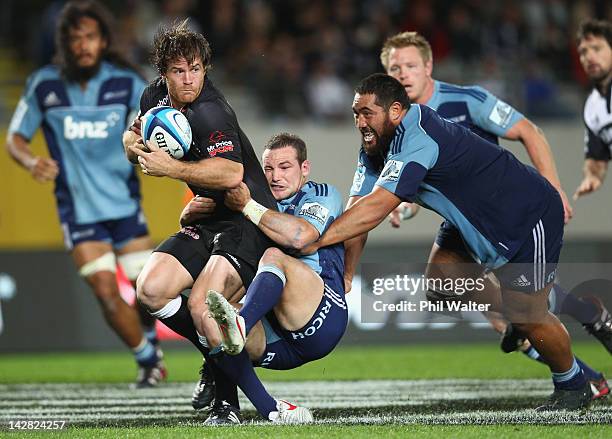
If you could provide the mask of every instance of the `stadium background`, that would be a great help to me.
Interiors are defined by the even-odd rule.
[[[377,54],[385,37],[403,29],[416,29],[430,40],[434,54],[434,78],[461,84],[481,84],[525,113],[543,128],[553,149],[563,187],[570,195],[581,179],[583,154],[582,103],[588,87],[578,62],[573,39],[577,23],[587,16],[611,17],[612,6],[606,2],[570,1],[494,2],[478,0],[458,1],[291,1],[249,1],[131,0],[106,2],[117,18],[119,44],[151,79],[154,74],[147,62],[148,46],[158,25],[189,16],[191,25],[203,32],[212,44],[214,68],[209,76],[224,90],[257,151],[272,134],[283,130],[297,133],[308,142],[314,180],[330,182],[346,194],[351,183],[359,140],[351,121],[352,88],[362,76],[381,69]],[[104,324],[92,294],[76,274],[70,257],[64,252],[51,186],[38,184],[4,154],[0,154],[0,169],[3,185],[0,195],[0,273],[5,273],[0,282],[3,331],[0,335],[0,351],[75,349],[113,349],[121,346]],[[63,1],[2,1],[0,24],[0,134],[2,139],[28,73],[51,60],[53,23]],[[599,192],[574,203],[575,217],[567,228],[562,262],[612,262],[612,224],[608,207],[612,189],[609,181]],[[383,264],[393,262],[424,262],[440,219],[435,214],[423,211],[398,231],[385,224],[371,233],[363,261]],[[473,325],[409,329],[396,324],[392,315],[382,328],[366,331],[355,314],[345,343],[408,340],[415,342],[494,339],[493,333]],[[184,185],[166,179],[142,178],[145,210],[156,243],[175,231],[184,196]],[[32,142],[36,153],[47,154],[40,132]],[[524,161],[528,160],[520,144],[505,144]],[[49,328],[44,339],[35,336],[41,329],[30,322],[36,321]],[[12,280],[16,282],[16,295],[9,300]]]

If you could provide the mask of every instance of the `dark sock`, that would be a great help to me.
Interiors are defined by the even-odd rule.
[[[582,324],[588,324],[593,322],[600,316],[600,309],[593,303],[584,300],[567,292],[561,287],[555,283],[553,287],[552,293],[555,297],[555,304],[553,312],[555,314],[565,314],[570,316]]]
[[[576,356],[576,361],[579,366],[582,370],[587,380],[599,380],[603,377],[602,373],[599,372],[593,369]]]
[[[254,325],[264,317],[266,313],[273,309],[280,299],[285,283],[285,277],[281,270],[275,266],[269,265],[261,268],[246,292],[244,304],[239,313],[245,320],[246,331],[247,335]]]
[[[276,402],[272,396],[268,393],[259,379],[256,374],[246,351],[244,350],[237,356],[224,355],[214,359],[221,370],[222,369],[231,380],[236,383],[251,402],[263,418],[269,419],[268,415],[273,411],[277,411]]]
[[[221,369],[215,360],[211,359],[208,363],[215,379],[215,401],[225,401],[239,410],[240,408],[238,397],[237,387],[234,380],[227,376],[223,369]]]
[[[179,297],[181,298],[181,302],[180,307],[176,313],[169,317],[158,319],[172,330],[192,342],[201,353],[205,356],[208,354],[209,350],[200,343],[196,329],[194,325],[192,317],[187,305],[187,299],[182,293]]]
[[[582,388],[586,385],[586,380],[585,375],[575,359],[572,366],[568,371],[560,373],[552,372],[552,377],[555,388],[559,389],[568,390],[578,390]]]

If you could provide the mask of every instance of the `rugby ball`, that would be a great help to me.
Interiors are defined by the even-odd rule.
[[[176,159],[180,159],[186,155],[192,142],[192,132],[188,121],[184,115],[179,111],[171,107],[165,106],[159,106],[149,109],[141,118],[141,130],[142,136],[145,141],[152,141],[160,148]]]

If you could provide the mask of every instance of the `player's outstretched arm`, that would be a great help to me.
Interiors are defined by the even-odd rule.
[[[597,160],[589,158],[585,160],[583,169],[584,177],[574,194],[573,199],[575,200],[582,196],[593,192],[599,189],[603,183],[604,180],[607,173],[608,162],[604,160]]]
[[[252,199],[248,187],[243,182],[239,186],[226,192],[225,199],[225,203],[227,207],[233,210],[242,212],[251,221],[255,224],[271,239],[282,246],[300,250],[304,247],[316,241],[319,237],[319,233],[315,227],[303,218],[299,218],[293,215],[283,213],[270,210],[260,205]]]
[[[401,201],[395,194],[377,185],[371,193],[361,198],[338,218],[333,222],[329,228],[315,244],[304,249],[304,253],[308,254],[314,252],[319,248],[324,247],[345,241],[368,232],[373,229],[383,221],[391,211],[397,207]]]
[[[364,233],[354,238],[348,240],[344,242],[345,252],[345,266],[344,275],[345,293],[349,293],[352,288],[352,282],[358,262],[361,256],[367,240],[368,234]],[[353,196],[349,198],[346,208],[348,210],[362,197],[358,196]]]
[[[561,186],[557,171],[553,154],[550,146],[542,130],[528,119],[523,118],[510,128],[504,137],[509,140],[519,140],[524,146],[535,168],[556,188],[560,195],[563,203],[565,216],[565,223],[569,222],[573,215],[573,210],[566,195]]]
[[[50,158],[36,156],[32,153],[29,142],[22,136],[16,133],[12,133],[7,136],[6,148],[13,160],[25,169],[28,170],[34,179],[40,182],[54,181],[59,173],[59,167],[56,161]]]
[[[134,147],[130,147],[130,151],[138,156],[138,161],[144,174],[159,177],[167,176],[201,188],[220,190],[228,190],[236,187],[242,182],[243,174],[243,164],[228,159],[216,157],[193,162],[186,162],[175,159],[157,146],[154,142],[148,141],[146,145],[151,152],[144,151]]]

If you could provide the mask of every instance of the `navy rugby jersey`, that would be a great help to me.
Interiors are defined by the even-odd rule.
[[[362,196],[371,192],[376,184],[390,191],[404,201],[414,202],[439,214],[458,228],[473,256],[490,268],[496,268],[508,262],[526,239],[532,235],[532,230],[557,192],[535,169],[522,163],[506,150],[485,140],[460,125],[447,121],[428,106],[413,104],[396,130],[387,154],[378,161],[361,150],[350,196]]]
[[[327,184],[321,184],[309,181],[295,194],[289,198],[278,202],[278,211],[304,219],[314,226],[321,236],[332,222],[343,213],[343,201],[339,192],[334,186]],[[344,247],[341,243],[319,249],[315,254],[302,256],[299,259],[306,264],[324,279],[342,279],[344,274]]]
[[[244,168],[243,180],[250,190],[253,199],[268,208],[276,210],[276,201],[272,195],[259,161],[248,138],[239,126],[236,115],[224,96],[213,84],[209,78],[205,76],[205,82],[201,92],[197,99],[181,110],[189,122],[192,130],[193,140],[189,151],[182,160],[195,161],[217,157],[234,161],[242,164]],[[243,215],[239,212],[230,211],[224,204],[224,191],[201,188],[192,185],[188,185],[194,194],[214,199],[216,203],[215,214],[202,222],[212,222],[222,219],[235,219]],[[140,114],[143,114],[151,108],[162,105],[170,105],[166,84],[158,78],[149,85],[143,93],[140,105]]]

